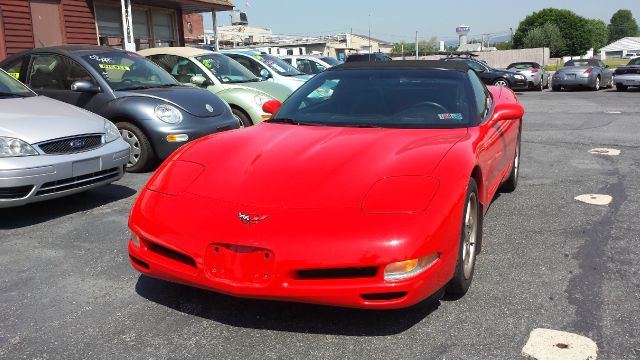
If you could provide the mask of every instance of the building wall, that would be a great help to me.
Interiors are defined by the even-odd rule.
[[[29,0],[2,0],[0,3],[0,12],[3,37],[0,41],[3,41],[4,52],[0,48],[0,60],[6,57],[14,54],[34,47],[34,43]]]
[[[204,32],[204,27],[203,16],[199,14],[188,14],[182,16],[183,23],[184,37],[185,44],[197,44],[203,42]],[[192,26],[191,31],[189,29],[189,22]]]
[[[532,48],[530,49],[500,50],[499,51],[481,52],[478,53],[478,59],[486,61],[491,66],[499,68],[505,68],[510,64],[516,62],[536,62],[543,66],[550,64],[550,52],[549,48]]]
[[[370,51],[376,53],[374,52],[390,53],[392,48],[392,44],[377,41],[372,39],[371,43],[367,37],[362,37],[358,35],[350,35],[349,47],[359,52],[367,52],[369,44],[370,43],[372,50]]]
[[[61,0],[61,11],[64,22],[64,31],[65,43],[70,44],[98,44],[98,39],[96,25],[96,21],[93,12],[93,3],[89,0]]]

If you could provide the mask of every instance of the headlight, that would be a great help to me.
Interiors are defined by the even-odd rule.
[[[7,137],[0,137],[0,158],[9,157],[29,156],[34,155],[38,155],[37,151],[27,143],[21,140],[13,138]]]
[[[176,108],[170,105],[162,104],[155,107],[155,115],[162,121],[171,124],[176,124],[182,122],[182,115],[180,111]]]
[[[255,95],[254,100],[258,106],[262,107],[263,104],[268,101],[272,99],[272,98],[260,95]]]
[[[388,281],[399,281],[418,275],[427,269],[439,259],[439,253],[434,253],[421,258],[408,260],[394,263],[387,265],[384,270],[384,279]]]
[[[106,119],[104,124],[105,136],[105,142],[108,143],[116,140],[117,139],[121,136],[118,129],[117,128],[113,123],[107,120]]]

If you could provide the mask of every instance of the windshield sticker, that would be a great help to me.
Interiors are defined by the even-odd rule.
[[[205,60],[202,60],[203,65],[207,68],[210,69],[214,66],[213,65],[211,61],[212,60],[207,59],[203,59]]]
[[[20,74],[19,73],[9,72],[11,73],[7,73],[16,79],[19,79]]]
[[[265,58],[261,55],[255,55],[254,58],[260,61],[261,61]]]
[[[101,57],[97,55],[92,55],[88,58],[104,63],[109,63],[113,62],[112,58],[108,57]]]
[[[442,114],[438,114],[439,119],[444,120],[463,120],[463,115],[460,113],[444,113]]]
[[[99,64],[99,67],[103,69],[120,70],[128,71],[130,70],[129,66],[119,65],[103,64]]]

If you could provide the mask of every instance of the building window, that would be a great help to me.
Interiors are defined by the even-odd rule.
[[[168,12],[152,10],[153,18],[153,24],[155,43],[157,47],[171,46],[175,46],[176,34],[174,22],[175,12]]]

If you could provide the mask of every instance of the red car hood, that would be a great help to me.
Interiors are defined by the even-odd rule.
[[[179,160],[190,161],[204,165],[205,171],[188,187],[187,192],[219,200],[263,208],[294,208],[359,207],[368,191],[375,182],[385,177],[407,175],[429,175],[452,146],[467,134],[467,128],[451,129],[396,129],[301,126],[265,123],[250,128],[222,133],[201,141],[180,156]]]

